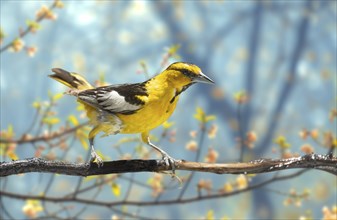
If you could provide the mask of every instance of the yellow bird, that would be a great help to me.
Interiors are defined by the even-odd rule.
[[[86,113],[90,123],[93,127],[89,134],[89,141],[91,148],[91,162],[96,159],[98,166],[102,165],[103,161],[96,153],[94,149],[94,138],[100,132],[105,132],[104,136],[120,133],[129,134],[140,133],[142,141],[161,153],[164,160],[167,166],[171,166],[174,173],[175,160],[164,151],[150,142],[149,132],[163,123],[168,119],[175,110],[180,94],[193,84],[198,82],[205,83],[214,83],[210,78],[203,74],[200,68],[194,64],[182,62],[176,62],[167,67],[163,72],[144,82],[132,84],[124,84],[105,86],[95,88],[81,76],[75,73],[71,73],[59,68],[51,69],[55,73],[49,76],[72,89],[67,93],[77,97],[77,101],[84,105]]]

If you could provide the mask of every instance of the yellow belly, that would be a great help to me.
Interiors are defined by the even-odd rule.
[[[130,134],[133,133],[140,133],[152,130],[168,120],[168,119],[172,114],[176,106],[178,100],[177,96],[173,103],[169,103],[173,96],[168,96],[166,97],[162,97],[162,99],[158,101],[154,101],[148,104],[141,109],[135,114],[128,115],[118,114],[116,115],[122,122],[123,127],[120,133]],[[161,100],[166,99],[168,100]]]

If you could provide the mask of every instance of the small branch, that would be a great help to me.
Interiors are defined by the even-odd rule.
[[[13,143],[18,144],[33,143],[43,141],[48,141],[59,138],[66,135],[70,134],[76,131],[82,127],[88,124],[88,122],[86,122],[84,123],[71,128],[69,128],[63,131],[54,133],[50,135],[45,136],[45,135],[38,136],[30,138],[29,138],[22,136],[21,138],[17,139],[1,139],[0,137],[0,143],[6,144]]]
[[[246,188],[229,192],[198,196],[186,198],[178,199],[173,199],[158,201],[116,201],[110,202],[100,201],[89,199],[85,199],[74,197],[49,197],[45,195],[31,195],[12,193],[13,192],[0,191],[0,194],[4,197],[25,200],[29,199],[46,201],[51,202],[57,203],[62,202],[62,203],[69,202],[74,202],[82,204],[91,205],[111,207],[116,206],[155,206],[185,204],[195,202],[199,202],[203,200],[208,200],[227,197],[235,195],[256,189],[267,185],[277,181],[282,181],[300,176],[308,170],[302,170],[291,174],[280,176],[275,176],[269,179],[259,183],[250,186]]]
[[[158,172],[171,171],[171,168],[166,166],[164,162],[160,160],[121,160],[104,162],[103,166],[99,168],[93,163],[81,163],[77,164],[59,161],[50,161],[39,158],[31,158],[22,160],[0,163],[0,177],[31,172],[54,173],[76,176],[83,176],[102,175],[114,173],[143,172]],[[282,170],[298,168],[315,169],[325,171],[334,175],[337,175],[337,158],[330,155],[324,155],[310,154],[299,157],[295,157],[287,159],[261,159],[245,163],[203,163],[186,161],[182,160],[176,162],[176,170],[182,170],[214,173],[219,174],[253,174],[271,172]]]
[[[18,37],[20,38],[24,38],[32,29],[32,27],[31,26],[27,26],[29,27],[25,27],[27,28],[21,32]],[[4,46],[0,48],[0,53],[4,52],[5,51],[11,47],[13,42],[13,39],[11,42]],[[47,15],[47,13],[44,13],[44,14],[36,18],[35,21],[36,23],[40,23]],[[57,5],[57,1],[55,0],[53,4],[49,7],[49,10],[53,10]]]

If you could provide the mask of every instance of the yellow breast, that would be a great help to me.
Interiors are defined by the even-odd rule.
[[[157,127],[166,121],[171,116],[175,109],[179,97],[173,98],[175,95],[175,88],[169,89],[165,89],[161,88],[148,94],[151,94],[146,98],[148,99],[146,103],[142,109],[138,110],[136,114],[126,115],[121,114],[117,114],[117,116],[122,122],[122,128],[121,133],[140,133],[144,132],[149,131]]]

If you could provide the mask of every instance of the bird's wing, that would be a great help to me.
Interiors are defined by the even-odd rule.
[[[118,113],[125,114],[131,114],[137,111],[143,107],[146,102],[148,95],[144,83],[139,83],[135,84],[126,84],[107,86],[100,87],[93,89],[82,91],[78,94],[78,99],[98,109],[114,114]]]

